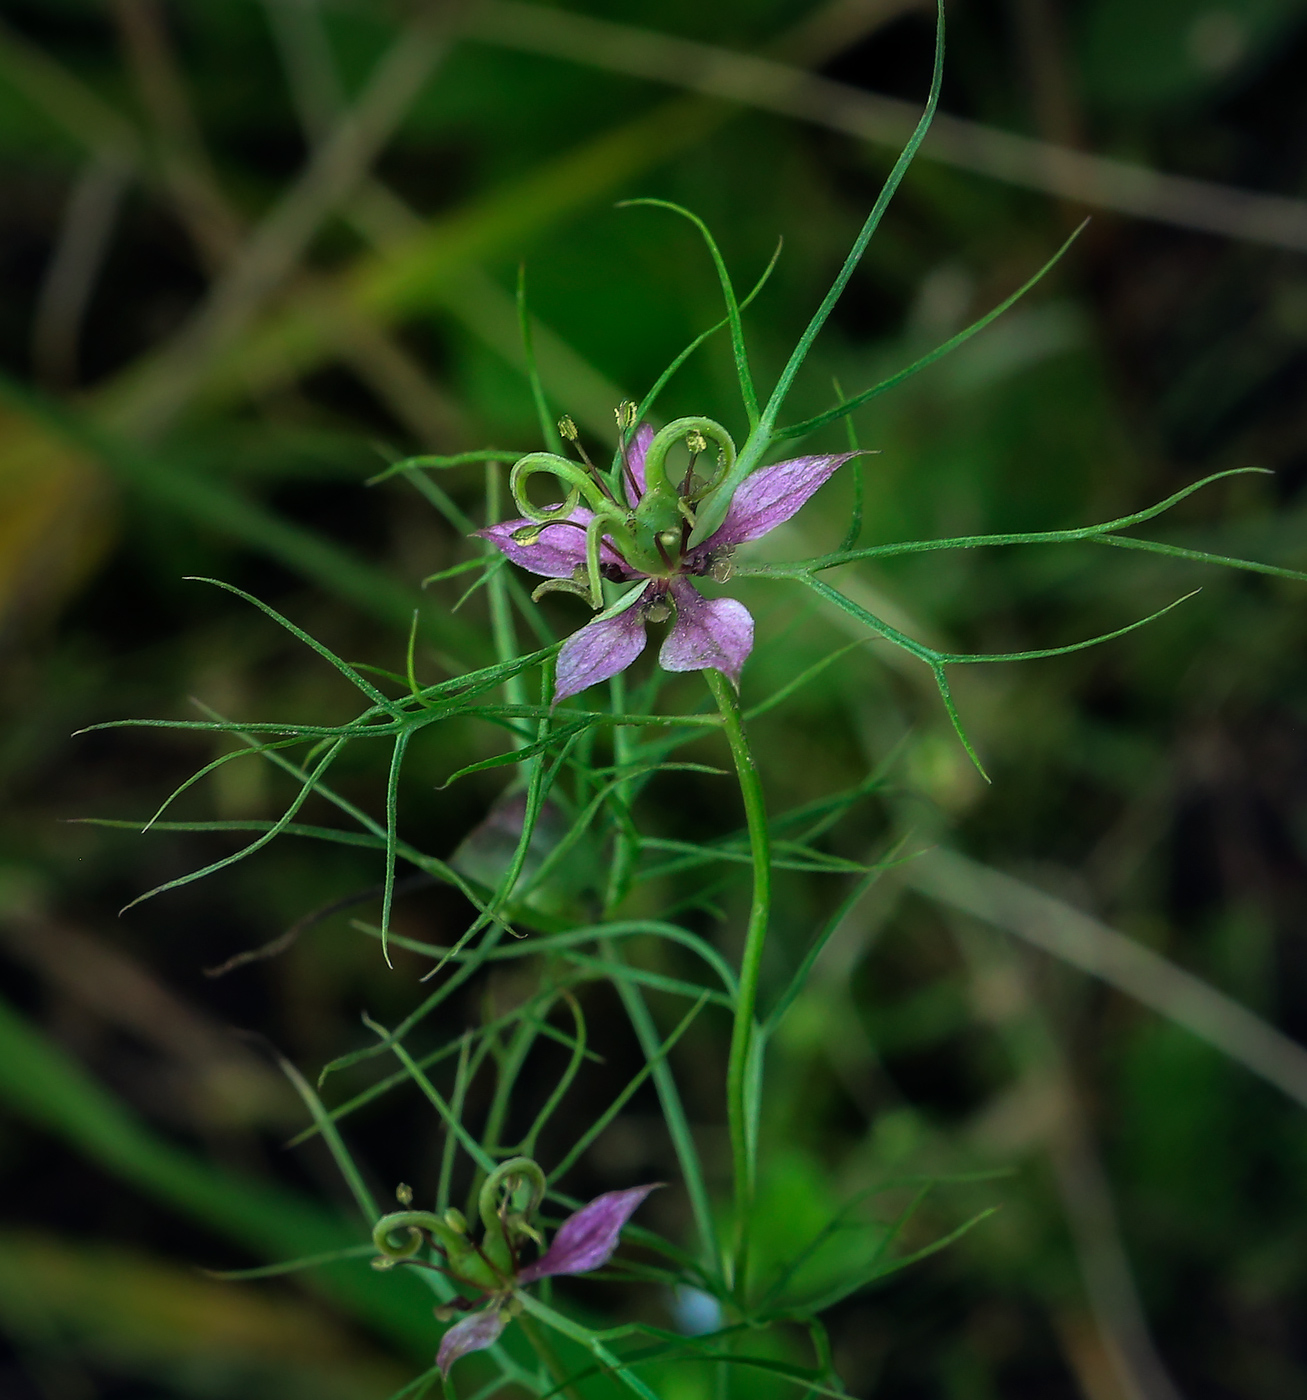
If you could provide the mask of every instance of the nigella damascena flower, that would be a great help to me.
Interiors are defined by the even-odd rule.
[[[384,1269],[404,1262],[435,1268],[466,1291],[436,1312],[445,1321],[461,1311],[469,1314],[444,1333],[436,1359],[443,1376],[460,1356],[493,1346],[520,1305],[515,1296],[518,1290],[547,1277],[586,1273],[604,1266],[615,1251],[624,1225],[657,1184],[603,1193],[561,1223],[549,1248],[529,1265],[520,1261],[524,1250],[543,1243],[532,1221],[545,1195],[546,1181],[540,1166],[528,1157],[508,1159],[487,1177],[478,1202],[484,1230],[480,1242],[473,1241],[463,1214],[451,1208],[442,1215],[406,1209],[383,1217],[374,1228],[373,1241],[381,1255],[373,1264]],[[425,1244],[432,1244],[441,1262],[435,1264],[417,1257]],[[400,1187],[401,1203],[411,1202],[411,1190]]]
[[[642,425],[621,452],[622,498],[586,458],[582,466],[550,453],[535,453],[521,459],[512,470],[513,494],[524,516],[477,531],[515,563],[546,579],[533,596],[555,588],[583,595],[597,610],[604,607],[600,581],[644,583],[566,640],[558,656],[554,701],[569,697],[630,667],[646,646],[646,625],[676,614],[658,656],[666,671],[720,670],[736,684],[753,644],[753,618],[743,604],[732,598],[706,599],[691,580],[708,576],[725,582],[734,550],[790,519],[853,452],[790,459],[755,470],[737,489],[722,525],[701,543],[691,546],[696,506],[725,478],[736,454],[726,430],[708,419],[687,417],[658,431]],[[566,501],[536,508],[526,496],[526,483],[535,474],[550,475],[570,488]],[[684,471],[668,472],[668,450],[683,442],[689,455]],[[710,441],[716,448],[716,468],[706,479],[696,468]],[[564,419],[564,435],[575,442],[575,429]]]

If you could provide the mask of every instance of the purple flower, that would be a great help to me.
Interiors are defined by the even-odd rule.
[[[562,1222],[549,1249],[536,1261],[523,1267],[518,1258],[528,1242],[542,1243],[530,1220],[545,1194],[545,1176],[536,1163],[527,1158],[513,1158],[490,1174],[481,1192],[480,1211],[485,1230],[480,1242],[473,1243],[461,1213],[450,1210],[441,1215],[407,1209],[383,1217],[376,1225],[373,1238],[382,1256],[374,1263],[383,1268],[414,1261],[424,1242],[432,1243],[443,1262],[438,1269],[473,1296],[459,1296],[436,1314],[445,1319],[462,1310],[470,1313],[444,1333],[436,1359],[443,1376],[460,1356],[493,1346],[520,1305],[515,1296],[516,1290],[547,1277],[585,1273],[605,1265],[618,1245],[622,1228],[657,1183],[600,1195]],[[401,1202],[411,1201],[411,1192],[402,1187]],[[479,1294],[483,1305],[473,1310]]]
[[[724,476],[734,458],[734,448],[724,430],[707,419],[681,419],[657,433],[642,425],[623,454],[623,503],[587,460],[585,472],[568,460],[539,452],[522,459],[513,470],[514,495],[527,516],[476,532],[496,545],[511,561],[546,579],[533,596],[552,589],[577,592],[601,608],[600,581],[645,583],[571,636],[559,652],[554,701],[565,699],[626,669],[646,646],[646,624],[676,615],[659,653],[660,666],[669,671],[720,670],[738,685],[742,667],[753,647],[754,621],[745,606],[732,598],[706,599],[690,580],[707,575],[725,582],[734,550],[790,519],[854,452],[790,459],[754,471],[736,491],[723,524],[701,544],[690,547],[695,507]],[[526,481],[533,474],[551,475],[571,488],[566,502],[543,508],[532,507],[524,494]],[[695,473],[696,462],[711,440],[719,448],[716,474],[706,482]],[[684,441],[690,457],[686,469],[669,478],[665,459],[670,447]]]

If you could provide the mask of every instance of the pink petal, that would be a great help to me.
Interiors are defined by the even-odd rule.
[[[678,579],[672,583],[670,592],[677,608],[676,620],[661,649],[659,663],[665,670],[679,672],[713,668],[722,671],[738,686],[742,666],[753,648],[754,626],[752,617],[742,603],[730,598],[706,599],[689,583]]]
[[[645,460],[649,446],[654,438],[654,429],[647,424],[640,424],[627,449],[627,459],[630,469],[630,475],[624,474],[624,484],[628,500],[633,506],[638,504],[646,489]],[[631,476],[633,476],[638,490],[632,490]]]
[[[496,1307],[474,1313],[456,1323],[447,1330],[441,1340],[436,1360],[442,1376],[447,1376],[452,1364],[460,1357],[471,1352],[487,1349],[495,1344],[507,1324],[507,1319]]]
[[[657,1187],[657,1183],[625,1190],[609,1192],[595,1198],[563,1222],[546,1254],[519,1273],[518,1283],[527,1284],[548,1276],[580,1274],[599,1268],[608,1261],[619,1243],[621,1229],[644,1200]]]
[[[571,578],[578,567],[584,567],[586,562],[586,534],[584,528],[592,517],[592,512],[582,507],[573,512],[568,521],[542,525],[527,519],[509,520],[474,532],[476,536],[491,541],[513,562],[540,576],[554,578]],[[626,577],[634,577],[608,541],[601,541],[600,558],[603,563],[617,566]],[[512,540],[515,531],[538,528],[541,532],[533,544]]]
[[[630,665],[644,649],[646,640],[643,605],[638,601],[614,617],[591,622],[567,639],[558,655],[554,702],[573,696],[592,685],[610,678]]]
[[[540,527],[541,533],[534,543],[517,542],[511,537],[516,531],[532,528],[535,523],[525,518],[507,521],[476,531],[476,535],[493,543],[513,562],[540,576],[554,578],[570,578],[578,566],[585,566],[586,532],[567,523],[560,522]],[[583,524],[591,517],[588,510],[578,523]]]
[[[792,459],[761,468],[750,475],[737,490],[722,526],[700,546],[696,553],[707,553],[725,546],[733,546],[759,538],[794,515],[844,462],[859,454],[855,452]]]

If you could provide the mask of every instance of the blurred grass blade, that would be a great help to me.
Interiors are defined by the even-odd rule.
[[[130,1185],[259,1256],[299,1256],[349,1248],[358,1237],[335,1217],[280,1186],[246,1179],[209,1165],[156,1135],[4,1001],[0,999],[0,1097],[10,1110],[63,1139],[77,1152]],[[396,1280],[381,1281],[367,1269],[346,1263],[324,1266],[311,1279],[372,1326],[419,1355],[430,1353],[429,1294],[416,1280],[395,1287]]]
[[[534,349],[531,316],[529,312],[526,293],[526,264],[520,263],[516,288],[516,301],[523,354],[531,395],[546,451],[563,456],[563,446],[556,420],[550,412],[543,387]]]
[[[407,628],[416,599],[411,591],[387,575],[315,533],[279,517],[217,481],[168,464],[93,424],[89,419],[41,396],[0,372],[0,393],[11,405],[99,461],[124,484],[206,531],[213,531],[269,557],[292,572],[398,630]],[[476,655],[481,640],[473,628],[445,616],[435,631],[444,647]]]
[[[1143,945],[1055,897],[955,852],[938,848],[903,866],[899,878],[918,892],[1022,938],[1085,973],[1101,979],[1204,1040],[1273,1085],[1301,1105],[1307,1108],[1307,1050],[1222,992]]]

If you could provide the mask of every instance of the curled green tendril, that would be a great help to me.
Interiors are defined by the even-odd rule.
[[[509,1214],[525,1223],[535,1214],[544,1198],[547,1184],[543,1171],[533,1159],[521,1156],[508,1159],[490,1173],[482,1187],[479,1198],[479,1213],[488,1233],[500,1230],[504,1219]],[[528,1186],[530,1193],[525,1204],[514,1208],[514,1198],[522,1185]]]
[[[506,1251],[500,1243],[504,1235],[502,1227],[485,1241],[497,1247],[488,1250],[474,1243],[468,1235],[466,1221],[458,1211],[451,1209],[442,1216],[426,1211],[405,1210],[386,1215],[377,1222],[373,1231],[373,1242],[379,1253],[375,1266],[384,1268],[408,1261],[416,1261],[428,1234],[445,1258],[448,1273],[461,1283],[483,1291],[495,1291],[503,1288],[513,1271],[510,1251]],[[393,1236],[402,1232],[407,1237],[398,1244]]]
[[[510,488],[516,504],[526,518],[544,524],[568,519],[583,501],[595,513],[613,513],[614,507],[593,477],[586,469],[556,454],[538,452],[526,455],[514,464],[510,474]],[[562,503],[546,507],[535,506],[529,498],[526,489],[528,481],[535,475],[553,476],[567,493]]]
[[[414,1258],[424,1246],[424,1230],[448,1253],[452,1250],[456,1252],[468,1247],[465,1234],[443,1217],[427,1211],[404,1210],[386,1215],[376,1222],[373,1232],[373,1242],[380,1255],[390,1262],[397,1262]],[[402,1231],[407,1235],[402,1244],[396,1244],[391,1236]]]
[[[654,436],[645,456],[646,489],[636,514],[639,526],[654,534],[669,530],[679,530],[683,520],[693,521],[692,503],[702,498],[725,479],[736,461],[736,448],[727,430],[715,421],[704,417],[685,417],[669,423]],[[666,464],[667,453],[675,444],[697,437],[718,447],[716,470],[707,483],[683,495],[679,483],[668,479]]]
[[[533,597],[550,590],[580,593],[597,610],[603,607],[600,543],[608,535],[620,553],[639,552],[628,524],[630,513],[611,499],[589,471],[552,453],[531,453],[519,460],[510,473],[510,487],[518,508],[537,528],[524,527],[513,535],[522,544],[534,543],[545,525],[568,521],[583,500],[592,517],[585,525],[586,534],[585,571],[570,580],[549,580],[537,588]],[[534,475],[551,475],[568,491],[563,502],[546,508],[535,505],[527,495],[527,484]]]
[[[673,445],[697,433],[707,440],[716,443],[719,449],[718,469],[711,480],[695,493],[696,497],[704,495],[716,486],[734,464],[736,457],[735,445],[727,430],[715,421],[704,417],[685,417],[669,423],[654,436],[645,456],[645,475],[648,490],[656,490],[665,487],[675,490],[675,485],[667,478],[665,461],[667,453]]]

